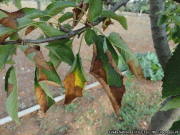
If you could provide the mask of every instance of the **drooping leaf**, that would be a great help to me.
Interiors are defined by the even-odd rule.
[[[9,56],[14,50],[14,48],[15,50],[14,45],[9,44],[7,45],[0,45],[0,72],[2,70],[5,65],[7,60]]]
[[[48,5],[44,11],[45,14],[50,15],[46,17],[41,18],[41,20],[46,21],[50,19],[52,17],[48,17],[50,16],[54,16],[61,12],[63,9],[70,7],[76,7],[76,4],[73,2],[65,1],[61,2],[63,1],[56,1],[58,2],[54,2]]]
[[[179,70],[180,66],[180,60],[179,62],[180,52],[180,45],[179,43],[176,49],[166,65],[165,71],[164,74],[164,78],[162,80],[163,83],[162,88],[163,86],[162,93],[162,98],[165,98],[171,96],[180,95],[180,77],[179,79],[180,74]]]
[[[37,68],[36,67],[35,74],[34,82],[35,88],[36,96],[38,103],[43,111],[46,112],[55,102],[52,95],[47,87],[47,86],[44,82],[40,82],[37,80],[40,80],[40,76],[42,80],[42,76],[40,72],[39,73]]]
[[[15,29],[10,27],[0,27],[0,43],[4,42],[5,40],[6,39],[13,34],[15,33],[13,32],[16,32],[22,29],[28,25],[32,24],[34,22],[32,20],[25,17],[17,19],[18,24],[17,27],[19,29]]]
[[[90,70],[90,74],[92,74],[100,83],[103,87],[110,100],[112,105],[114,109],[116,114],[121,121],[122,119],[119,114],[119,111],[121,107],[121,102],[123,95],[125,92],[125,87],[122,82],[123,82],[123,76],[120,75],[120,72],[117,67],[113,60],[112,56],[111,56],[110,52],[107,51],[105,55],[107,56],[108,62],[106,65],[101,59],[101,58],[96,57],[100,54],[97,54],[97,48],[96,50],[97,45],[93,44],[93,57]],[[115,83],[111,81],[108,79],[112,79],[111,75],[112,76],[115,75],[116,76],[118,72],[120,79],[117,84],[113,84]],[[114,75],[114,70],[116,72]],[[109,66],[108,67],[108,68],[105,67]]]
[[[34,26],[29,26],[26,31],[25,34],[26,35],[27,35],[32,32],[35,28]]]
[[[95,31],[89,28],[87,28],[87,29],[84,36],[86,42],[88,46],[92,46],[91,45],[93,42],[94,35],[95,37],[96,35]]]
[[[35,63],[38,67],[42,69],[47,70],[49,71],[49,67],[46,62],[41,51],[36,50],[36,49],[37,48],[33,47],[30,46],[26,48],[24,52],[26,55],[27,56],[30,54],[35,52],[37,54],[33,55],[35,54],[31,54],[35,57],[33,59]]]
[[[84,11],[86,12],[88,8],[89,4],[87,3],[83,4],[83,1],[82,1],[78,4],[78,8],[74,8],[73,11],[73,20],[81,20],[84,14],[83,10]],[[73,21],[72,27],[74,28],[79,22],[77,21]],[[79,9],[80,8],[82,9]]]
[[[83,92],[86,84],[87,78],[82,67],[82,64],[79,53],[76,56],[76,57],[72,66],[68,73],[68,74],[63,82],[64,85],[66,89],[65,96],[65,102],[63,103],[67,104],[70,104],[74,99],[78,97],[82,97],[83,96]]]
[[[9,115],[16,123],[20,125],[20,123],[18,117],[18,93],[17,78],[15,70],[13,66],[11,66],[7,72],[5,80],[6,81],[5,88],[7,92],[8,96],[8,98],[6,100],[6,108]]]
[[[105,36],[104,39],[104,44],[107,44],[104,46],[107,46],[107,48],[111,54],[111,55],[113,59],[117,66],[118,64],[118,55],[115,50],[111,43],[109,41]]]
[[[125,30],[127,30],[128,29],[127,22],[126,18],[124,16],[120,15],[116,15],[114,12],[110,11],[103,11],[101,12],[101,16],[102,16],[114,19],[116,20],[122,25]]]
[[[39,18],[46,15],[44,12],[38,9],[34,8],[29,8],[25,7],[27,8],[22,8],[20,11],[24,12],[25,15],[23,15],[27,18],[32,19]]]
[[[135,56],[131,51],[127,45],[120,39],[120,35],[114,32],[112,32],[107,38],[117,49],[121,55],[124,59],[128,66],[131,72],[138,78],[140,77],[140,76],[144,78],[143,70],[142,70],[141,66],[138,61],[138,60]]]
[[[73,18],[73,13],[71,12],[67,12],[61,16],[58,20],[58,22],[62,23],[63,22],[71,18]]]
[[[170,101],[166,103],[164,107],[162,109],[161,107],[161,111],[166,111],[170,109],[179,108],[180,108],[180,96],[178,96],[176,97]]]
[[[17,29],[17,24],[19,23],[15,20],[11,18],[7,17],[8,18],[4,18],[0,20],[0,24],[4,25],[2,26],[10,27],[14,29]]]
[[[58,68],[62,61],[62,60],[57,57],[53,52],[49,51],[49,54],[50,60],[53,64],[55,69],[57,70],[57,68]]]
[[[107,18],[104,22],[103,20],[103,25],[102,26],[104,32],[110,24],[115,24],[109,19],[111,18]]]
[[[180,125],[180,120],[175,122],[174,122],[170,129],[168,130],[173,131],[175,131],[174,134],[178,133],[177,134],[180,132],[176,130],[179,129]]]
[[[95,21],[100,15],[102,11],[102,4],[103,4],[102,0],[95,0],[97,1],[93,0],[89,0],[89,9],[90,17],[88,18],[90,22]]]
[[[51,81],[56,83],[62,86],[60,77],[59,76],[53,66],[51,62],[49,62],[47,63],[50,68],[50,71],[44,70],[43,69],[41,70],[43,74],[44,74],[48,77],[48,81]]]
[[[74,55],[72,49],[63,43],[60,44],[56,43],[48,43],[50,44],[45,47],[47,48],[52,52],[60,59],[70,65],[72,65],[74,61]]]

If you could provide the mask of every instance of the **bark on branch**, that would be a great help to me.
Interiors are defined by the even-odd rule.
[[[48,42],[52,42],[58,40],[65,39],[69,38],[68,39],[78,34],[79,33],[83,32],[86,28],[87,27],[82,27],[82,28],[72,31],[70,31],[70,32],[60,36],[52,37],[43,39],[39,39],[35,40],[27,39],[21,40],[23,41],[20,43],[24,44],[22,43],[27,44],[27,43],[34,44],[39,44]],[[115,3],[113,7],[109,10],[113,12],[114,12],[122,6],[126,4],[129,0],[122,0],[120,1]],[[107,18],[104,17],[100,17],[96,20],[98,21],[92,22],[92,25],[95,26],[99,24],[101,22]],[[4,42],[4,44],[19,44],[19,42],[15,41],[6,41],[8,42]]]

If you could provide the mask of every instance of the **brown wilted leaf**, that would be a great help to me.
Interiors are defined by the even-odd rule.
[[[27,35],[32,32],[35,28],[34,26],[29,26],[26,31],[25,34],[26,35]]]
[[[138,67],[135,66],[134,61],[135,60],[131,60],[129,61],[128,62],[128,66],[130,70],[136,77],[137,78],[139,78],[141,76],[143,78],[145,78],[144,75],[141,65],[139,63]]]
[[[115,24],[110,20],[112,19],[108,18],[104,21],[103,20],[103,25],[102,26],[104,32],[110,24]]]
[[[11,37],[11,35],[6,33],[5,35],[1,36],[0,37],[0,44],[4,42],[10,35]]]
[[[8,88],[7,97],[12,93],[13,89],[13,84],[10,84],[8,81]]]
[[[31,53],[36,52],[36,55],[34,56],[34,60],[38,68],[39,68],[50,71],[49,68],[49,67],[46,62],[41,51],[36,50],[34,47],[30,46],[27,48],[26,48],[25,52],[26,56]]]
[[[42,86],[38,86],[35,91],[36,91],[36,96],[38,103],[43,111],[45,113],[49,108],[47,104],[47,102],[46,95],[44,91],[41,87]]]
[[[22,10],[21,8],[20,10],[13,12],[8,12],[4,10],[0,9],[1,11],[7,14],[10,18],[14,19],[21,18],[25,16],[25,14]]]
[[[66,89],[65,94],[65,99],[64,104],[69,104],[73,102],[77,97],[82,97],[83,95],[84,90],[85,86],[85,84],[83,89],[78,86],[75,86],[75,76],[73,72],[72,72],[68,74],[63,82],[64,85]]]
[[[19,18],[20,18],[24,17],[25,13],[21,10],[19,10],[15,12],[11,12],[11,13],[4,10],[0,9],[2,12],[6,13],[9,17],[2,18],[0,21],[0,24],[4,25],[2,26],[10,27],[16,29],[17,29],[17,27],[18,23],[16,19]]]
[[[83,1],[85,0],[82,0],[78,5],[79,8],[74,8],[73,11],[74,15],[73,13],[73,20],[81,20],[84,15],[84,12],[82,11],[87,11],[89,4],[90,3],[87,3],[83,4]],[[78,21],[73,21],[72,27],[74,28],[78,23]],[[80,8],[82,9],[79,9]]]
[[[135,65],[134,60],[130,60],[129,62],[128,60],[128,66],[130,70],[136,77],[137,78],[141,77],[144,78],[145,78],[144,75],[141,65],[139,64],[137,68]],[[125,43],[125,42],[120,35],[120,39]]]
[[[0,20],[0,24],[4,25],[2,26],[10,27],[16,29],[17,29],[18,22],[15,20],[9,17],[5,17],[7,18],[3,18]]]
[[[16,29],[18,24],[17,20],[15,19],[19,18],[24,17],[25,13],[21,10],[14,12],[10,13],[4,10],[0,9],[2,12],[6,13],[9,17],[2,18],[0,21],[0,25],[1,23],[3,28],[4,26],[9,27]],[[0,36],[0,44],[4,42],[8,37],[14,34],[15,33],[9,34],[7,33],[2,36]]]
[[[123,95],[125,92],[125,87],[122,83],[122,86],[119,88],[118,88],[114,86],[108,86],[107,82],[107,78],[106,73],[103,67],[103,63],[99,57],[97,60],[97,52],[95,44],[93,44],[93,57],[90,70],[90,74],[92,74],[100,83],[104,89],[109,98],[114,109],[116,114],[121,121],[122,119],[118,113],[121,107],[121,103]],[[108,57],[109,64],[120,74],[120,70],[119,72],[118,69],[111,55],[107,50],[106,53],[106,54]],[[123,76],[121,76],[121,79],[123,79]]]

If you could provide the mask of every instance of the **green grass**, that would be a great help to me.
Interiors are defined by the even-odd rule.
[[[92,96],[90,93],[90,91],[84,91],[83,96],[84,98],[88,99],[89,103],[92,99],[95,99],[95,96]]]
[[[120,111],[119,112],[120,116],[124,119],[124,122],[120,122],[114,112],[112,117],[103,112],[100,119],[102,120],[102,124],[103,124],[99,130],[98,128],[96,134],[107,134],[108,132],[108,130],[131,130],[138,130],[140,129],[138,125],[140,121],[141,120],[145,120],[149,122],[150,122],[151,117],[158,109],[158,104],[161,100],[161,94],[156,92],[153,92],[154,96],[155,94],[156,96],[152,98],[151,96],[144,93],[140,90],[136,88],[132,88],[132,86],[135,84],[130,82],[130,81],[133,76],[131,75],[127,75],[129,76],[127,81],[125,83],[126,88],[126,92],[123,97],[122,103],[122,107]],[[103,125],[107,125],[105,129]]]
[[[65,112],[69,112],[76,113],[81,110],[76,108],[80,105],[80,101],[79,103],[72,103],[66,106],[65,107]]]
[[[60,125],[56,126],[54,131],[54,135],[59,134],[59,135],[61,134],[65,134],[69,131],[67,130],[70,130],[70,125],[65,125],[63,126]]]

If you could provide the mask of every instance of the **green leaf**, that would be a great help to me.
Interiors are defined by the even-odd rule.
[[[19,9],[21,9],[22,5],[21,7],[21,0],[14,0],[15,2],[15,6]]]
[[[58,20],[58,22],[62,23],[63,22],[71,18],[73,18],[73,13],[71,12],[67,12],[61,16]]]
[[[9,70],[8,72],[7,70],[7,75],[5,76],[9,78],[4,79],[7,81],[7,80],[9,81],[5,83],[8,85],[8,82],[13,85],[13,90],[9,96],[8,97],[6,101],[6,108],[9,115],[16,123],[20,125],[20,123],[18,117],[18,93],[17,78],[16,73],[14,67],[10,67]]]
[[[73,64],[74,60],[74,55],[72,49],[66,45],[64,44],[66,43],[61,42],[63,43],[59,43],[55,42],[57,43],[48,43],[50,44],[45,47],[47,48],[52,52],[61,60],[65,62],[71,66]]]
[[[170,129],[168,130],[173,131],[176,131],[173,133],[177,134],[176,133],[178,134],[180,132],[175,130],[178,130],[180,126],[180,120],[175,122],[174,122]]]
[[[159,27],[168,21],[168,16],[164,14],[163,16],[162,14],[158,20],[157,24]]]
[[[84,0],[83,4],[88,3],[89,3],[89,0]]]
[[[127,23],[127,21],[125,17],[120,15],[116,15],[114,12],[110,11],[102,11],[101,14],[101,16],[108,17],[106,18],[111,18],[116,20],[122,25],[125,30],[129,29],[128,28]]]
[[[54,2],[48,5],[44,11],[44,13],[46,13],[48,15],[50,15],[48,16],[47,17],[43,17],[42,20],[45,21],[49,20],[51,17],[48,17],[51,16],[55,16],[56,15],[62,11],[64,9],[70,7],[76,7],[77,6],[74,2],[62,1],[64,2],[56,1],[58,2]]]
[[[10,35],[10,40],[17,40],[19,36],[18,33],[14,33],[11,37]]]
[[[70,29],[72,29],[72,26],[69,24],[63,24],[64,27]]]
[[[88,79],[85,73],[82,65],[82,61],[79,53],[77,55],[77,61],[79,68],[80,69],[82,73],[84,78],[85,78],[86,81],[88,81]]]
[[[180,16],[176,15],[173,15],[172,18],[173,22],[176,24],[180,25]]]
[[[170,109],[179,108],[180,108],[180,96],[178,96],[176,97],[170,101],[166,103],[164,107],[159,110],[163,111],[166,111]]]
[[[45,23],[38,22],[34,24],[35,26],[40,28],[44,33],[46,35],[49,37],[52,37],[62,35],[66,33],[60,31],[59,30],[54,28],[53,26],[49,26]]]
[[[7,14],[1,11],[0,12],[0,21],[2,18],[9,17]]]
[[[121,88],[122,82],[121,75],[116,72],[111,66],[109,63],[105,66],[103,65],[104,68],[106,72],[107,80],[109,86],[115,86],[119,88],[120,86]]]
[[[90,14],[89,21],[91,22],[96,20],[100,15],[102,11],[102,3],[103,5],[102,0],[89,0],[89,6]]]
[[[35,64],[34,57],[36,54],[36,52],[35,52],[28,54],[27,57],[29,60]]]
[[[61,63],[63,61],[57,57],[53,52],[49,51],[50,62],[52,62],[54,66],[55,69],[57,70],[57,69]]]
[[[11,54],[14,50],[14,45],[9,44],[7,45],[0,45],[0,71],[1,71],[3,67],[4,67],[9,56],[10,54],[11,56]]]
[[[0,27],[0,37],[6,35],[4,34],[9,34],[10,35],[18,30],[8,27]]]
[[[15,68],[12,66],[11,66],[6,73],[5,80],[5,90],[8,94],[8,80],[10,76],[10,72]]]
[[[46,94],[47,103],[48,107],[51,107],[54,103],[55,105],[55,100],[50,97]]]
[[[129,63],[127,62],[133,59],[136,67],[138,67],[139,63],[137,58],[135,56],[131,51],[127,45],[122,41],[121,42],[120,35],[114,32],[112,32],[107,38],[117,49],[120,53],[124,59],[127,64]]]
[[[6,64],[11,64],[11,65],[15,64],[15,63],[11,57],[9,57],[9,58],[6,62]]]
[[[104,52],[104,47],[103,49],[104,45],[104,36],[100,35],[101,36],[97,35],[94,37],[94,41],[96,45],[97,53],[98,54],[97,57],[98,59],[99,57],[104,64],[105,66],[108,62],[108,58],[106,54]]]
[[[172,4],[165,10],[165,14],[169,14],[175,7],[176,6]]]
[[[38,9],[32,8],[24,8],[21,10],[25,13],[25,17],[31,19],[33,19],[41,17],[46,15],[44,12]]]
[[[128,69],[128,67],[124,60],[120,54],[118,54],[118,69],[122,72]]]
[[[179,61],[180,53],[180,44],[178,44],[176,49],[166,65],[164,76],[163,80],[162,78],[163,83],[162,88],[163,86],[162,93],[162,98],[166,98],[170,96],[180,95],[180,83],[179,85],[180,79],[180,69],[179,71],[180,67],[180,59]]]
[[[51,93],[46,84],[47,83],[41,82],[38,83],[47,95],[48,96],[52,99],[53,99],[53,97]]]
[[[106,42],[103,42],[107,44],[107,47],[109,51],[110,52],[113,59],[117,66],[118,64],[118,55],[115,50],[111,43],[110,42],[105,36],[104,39]]]
[[[92,46],[90,45],[93,43],[93,39],[96,35],[95,31],[89,28],[87,28],[87,29],[84,36],[86,42],[88,46]]]
[[[61,80],[57,72],[51,69],[50,68],[50,72],[46,70],[42,69],[41,68],[42,73],[46,75],[47,76],[49,81],[55,82],[62,86]],[[51,62],[47,62],[48,66],[52,65],[52,63]]]

